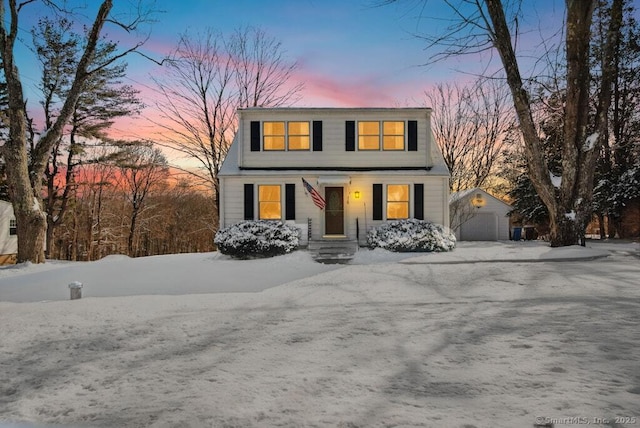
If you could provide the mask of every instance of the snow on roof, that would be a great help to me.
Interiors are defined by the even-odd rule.
[[[485,197],[489,197],[505,205],[511,209],[511,205],[504,201],[492,195],[479,187],[474,187],[476,188],[466,189],[458,192],[454,192],[450,194],[449,200],[449,204],[460,200],[468,197],[476,193],[482,193]]]
[[[238,160],[238,151],[237,134],[236,134],[229,149],[221,167],[218,173],[219,176],[234,175],[239,175]]]
[[[471,194],[475,191],[481,189],[477,188],[471,188],[473,189],[468,189],[457,192],[452,192],[450,195],[449,199],[449,203],[451,203],[461,199]]]

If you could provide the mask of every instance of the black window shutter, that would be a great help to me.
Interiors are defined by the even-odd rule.
[[[414,218],[421,220],[424,220],[424,184],[420,183],[414,183]]]
[[[373,184],[373,220],[383,220],[383,199],[382,184]]]
[[[417,126],[417,121],[413,120],[409,120],[411,121],[408,121],[408,151],[417,151],[418,149]]]
[[[313,121],[313,151],[322,151],[323,141],[323,136],[322,134],[323,130],[322,121]]]
[[[295,184],[285,184],[285,220],[295,220]]]
[[[254,184],[244,184],[244,220],[254,220]]]
[[[346,121],[346,131],[345,135],[346,147],[346,151],[355,151],[355,121]]]
[[[260,127],[260,121],[251,121],[250,128],[250,151],[260,151],[261,142]]]

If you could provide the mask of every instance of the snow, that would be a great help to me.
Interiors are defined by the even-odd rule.
[[[422,220],[414,219],[406,219],[391,221],[370,229],[367,234],[367,243],[369,247],[386,249],[399,252],[406,251],[410,252],[421,251],[450,251],[455,247],[456,239],[454,233],[449,229],[441,225]]]
[[[583,146],[583,151],[586,152],[592,150],[595,146],[598,140],[599,134],[600,133],[596,132],[587,137],[587,138],[584,145]]]
[[[552,185],[556,188],[560,188],[561,186],[562,178],[561,176],[557,176],[550,172],[550,177]]]
[[[574,211],[569,211],[571,212],[565,213],[565,217],[570,220],[573,221],[575,221],[576,217],[576,212]]]
[[[564,418],[640,417],[640,381],[637,356],[640,351],[640,245],[604,241],[589,243],[588,247],[551,248],[539,242],[461,242],[449,253],[395,254],[380,249],[359,251],[350,265],[320,265],[303,250],[271,259],[236,261],[215,253],[137,258],[111,257],[95,262],[19,266],[0,269],[0,426],[33,426],[40,423],[88,427],[261,426],[396,426],[499,427],[532,426],[537,417]],[[75,280],[84,283],[82,299],[70,301],[67,284]]]

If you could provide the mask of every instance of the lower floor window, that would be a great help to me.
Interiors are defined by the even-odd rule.
[[[258,185],[259,201],[259,218],[269,220],[277,220],[281,219],[281,185]]]
[[[409,185],[387,185],[387,201],[386,205],[387,209],[387,219],[405,219],[409,218]]]
[[[15,219],[10,219],[9,230],[9,234],[12,235],[17,235],[17,223]]]

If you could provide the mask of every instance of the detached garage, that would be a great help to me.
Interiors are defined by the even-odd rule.
[[[450,213],[451,227],[455,233],[457,239],[463,241],[487,241],[510,240],[510,229],[508,213],[512,208],[510,205],[479,188],[475,188],[451,194],[450,199]]]

